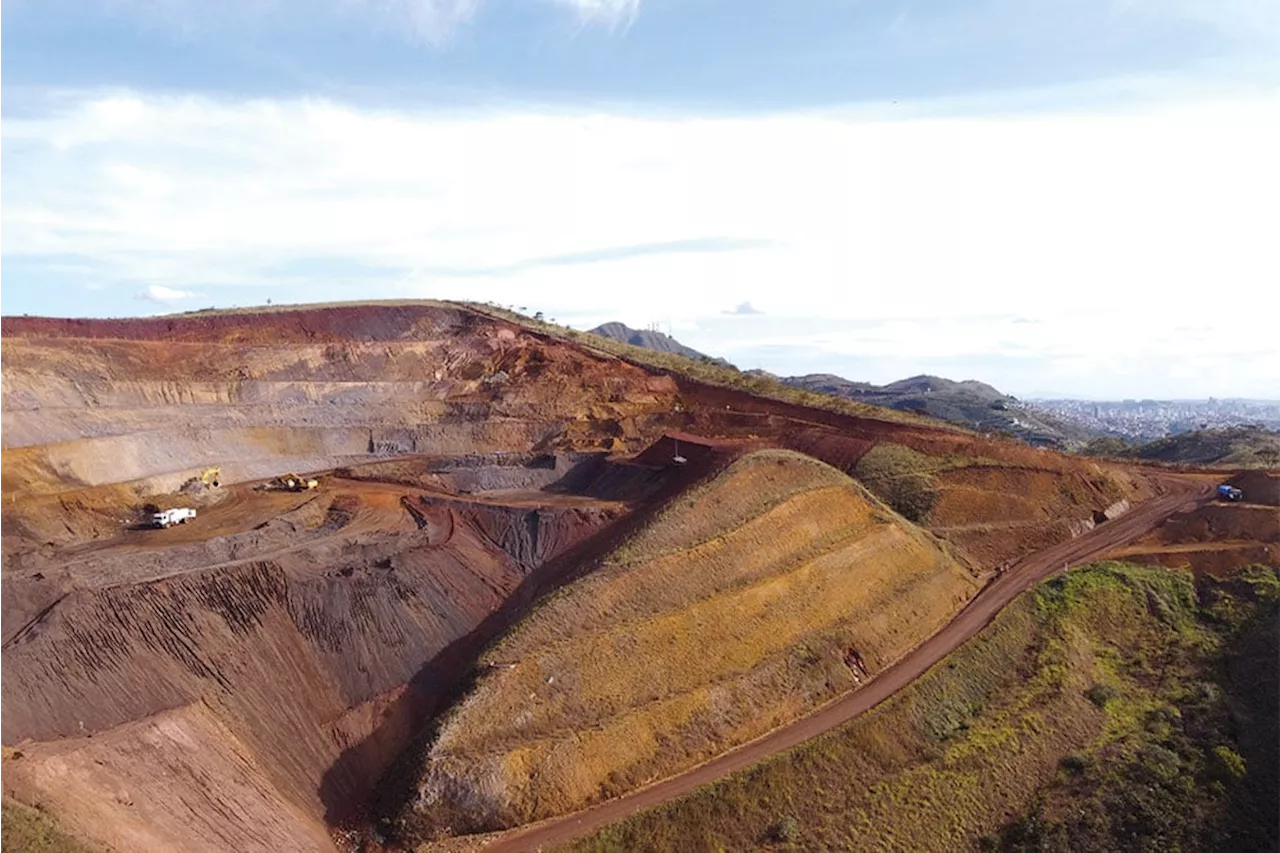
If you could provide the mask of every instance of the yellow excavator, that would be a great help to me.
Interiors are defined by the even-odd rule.
[[[301,492],[316,489],[320,482],[313,478],[305,478],[295,473],[289,473],[274,479],[268,483],[268,488],[296,492]]]
[[[201,472],[200,477],[200,482],[205,486],[211,488],[217,488],[220,484],[220,468],[216,467],[210,467]]]

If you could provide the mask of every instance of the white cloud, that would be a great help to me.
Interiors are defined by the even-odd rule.
[[[143,290],[136,294],[137,299],[164,304],[172,304],[197,297],[199,294],[152,283]]]
[[[1138,353],[1160,353],[1170,367],[1209,347],[1238,359],[1222,379],[1259,389],[1280,387],[1280,351],[1265,327],[1277,316],[1274,234],[1279,233],[1280,115],[1275,97],[1228,100],[1125,114],[893,120],[865,112],[855,116],[787,114],[698,119],[533,111],[470,115],[373,112],[317,100],[233,102],[120,94],[82,98],[59,113],[4,120],[3,250],[7,257],[56,256],[92,277],[168,293],[301,282],[303,295],[335,280],[363,284],[358,294],[473,298],[527,306],[575,323],[591,318],[687,324],[746,301],[773,320],[882,318],[878,343],[838,334],[768,333],[755,343],[885,360],[912,350],[929,357],[1000,352],[1002,339],[1021,342],[1033,358],[1074,359],[1096,372]],[[957,324],[957,319],[1016,315],[1049,322],[1004,339],[990,326]],[[725,318],[743,336],[763,317]],[[1192,324],[1206,330],[1181,337],[1170,330]]]

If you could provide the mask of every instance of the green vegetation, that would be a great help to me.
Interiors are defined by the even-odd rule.
[[[1079,451],[1085,455],[1103,457],[1126,457],[1132,455],[1139,446],[1123,438],[1114,436],[1101,436],[1090,441]]]
[[[1130,458],[1178,464],[1213,465],[1243,468],[1247,467],[1272,468],[1280,466],[1280,432],[1256,427],[1241,426],[1237,427],[1209,429],[1182,433],[1153,441],[1143,445],[1135,445],[1121,438],[1105,437],[1092,440],[1081,452],[1089,455],[1119,458]]]
[[[938,499],[938,484],[933,475],[943,465],[938,459],[920,453],[902,445],[890,444],[878,444],[860,459],[855,468],[855,475],[874,494],[907,519],[919,523],[925,522]]]
[[[89,853],[88,849],[62,832],[54,818],[46,812],[8,800],[2,807],[3,837],[3,848],[6,853]]]
[[[1163,647],[1143,647],[1115,656],[1113,702],[1106,701],[1110,735],[1096,744],[1073,774],[1044,785],[1026,811],[1006,826],[991,849],[1005,851],[1063,851],[1269,850],[1275,846],[1278,784],[1275,764],[1278,691],[1275,667],[1277,640],[1275,629],[1280,582],[1274,569],[1254,567],[1223,583],[1206,586],[1200,603],[1190,598],[1191,585],[1146,591],[1149,614],[1171,629]]]
[[[1271,850],[1277,844],[1277,707],[1280,703],[1275,667],[1280,579],[1276,570],[1255,566],[1225,580],[1195,583],[1189,573],[1105,562],[1052,580],[1018,598],[987,628],[908,688],[853,722],[792,751],[570,845],[575,851],[672,851],[777,849],[1074,851],[1079,850]],[[778,837],[785,820],[789,841]]]

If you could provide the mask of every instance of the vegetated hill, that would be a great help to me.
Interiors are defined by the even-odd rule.
[[[387,768],[461,689],[479,650],[525,615],[531,602],[593,568],[595,559],[744,449],[787,448],[859,476],[881,499],[907,512],[977,574],[1080,532],[1116,505],[1152,497],[1160,482],[1141,469],[1047,452],[900,412],[810,392],[715,365],[619,343],[481,307],[427,301],[273,308],[119,320],[3,318],[3,702],[3,741],[24,754],[4,757],[5,795],[44,806],[67,832],[98,847],[144,851],[333,850],[330,828],[361,812]],[[138,529],[147,505],[199,507],[193,523],[168,530]],[[260,492],[253,482],[293,470],[321,476],[318,493]],[[219,488],[185,490],[209,465],[221,468]],[[928,607],[900,617],[902,632],[934,617]],[[924,557],[901,570],[906,578],[930,565]]]
[[[639,330],[633,329],[620,322],[609,322],[589,330],[589,334],[595,335],[616,341],[660,352],[675,354],[698,361],[707,361],[730,366],[726,360],[709,356],[682,344],[672,337],[657,330]]]
[[[1273,850],[1280,841],[1280,784],[1275,757],[1280,746],[1280,691],[1275,667],[1280,579],[1275,568],[1254,567],[1225,580],[1194,584],[1189,573],[1111,563],[1073,571],[1022,595],[987,627],[910,687],[846,725],[787,753],[569,845],[577,853],[777,849],[877,851],[1031,850]]]
[[[757,451],[737,460],[715,479],[681,498],[605,558],[591,574],[554,595],[482,657],[483,672],[474,690],[447,715],[420,771],[422,775],[401,822],[407,841],[512,826],[560,814],[677,772],[775,728],[873,676],[943,626],[980,587],[975,577],[922,532],[888,512],[842,473],[805,456],[785,451]]]
[[[1280,431],[1242,426],[1186,432],[1153,441],[1127,452],[1137,458],[1164,462],[1241,467],[1280,468]]]
[[[1089,436],[1086,432],[1025,408],[1016,398],[1001,392],[988,384],[973,380],[957,381],[935,376],[919,375],[880,386],[869,383],[852,381],[830,374],[810,374],[804,376],[782,377],[781,382],[812,391],[836,395],[874,405],[922,414],[976,430],[1001,432],[1039,446],[1074,447]]]

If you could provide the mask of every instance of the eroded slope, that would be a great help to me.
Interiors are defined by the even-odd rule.
[[[154,541],[92,551],[78,564],[6,577],[3,713],[4,742],[20,747],[22,760],[5,763],[5,787],[27,801],[49,804],[79,836],[128,850],[329,849],[326,825],[357,812],[385,769],[466,669],[471,635],[541,567],[620,516],[621,507],[587,501],[532,507],[450,500],[400,487],[330,480],[315,499],[312,528],[296,510],[282,534],[253,530],[216,539],[156,546],[166,530],[138,534]],[[22,611],[51,599],[28,620]]]

